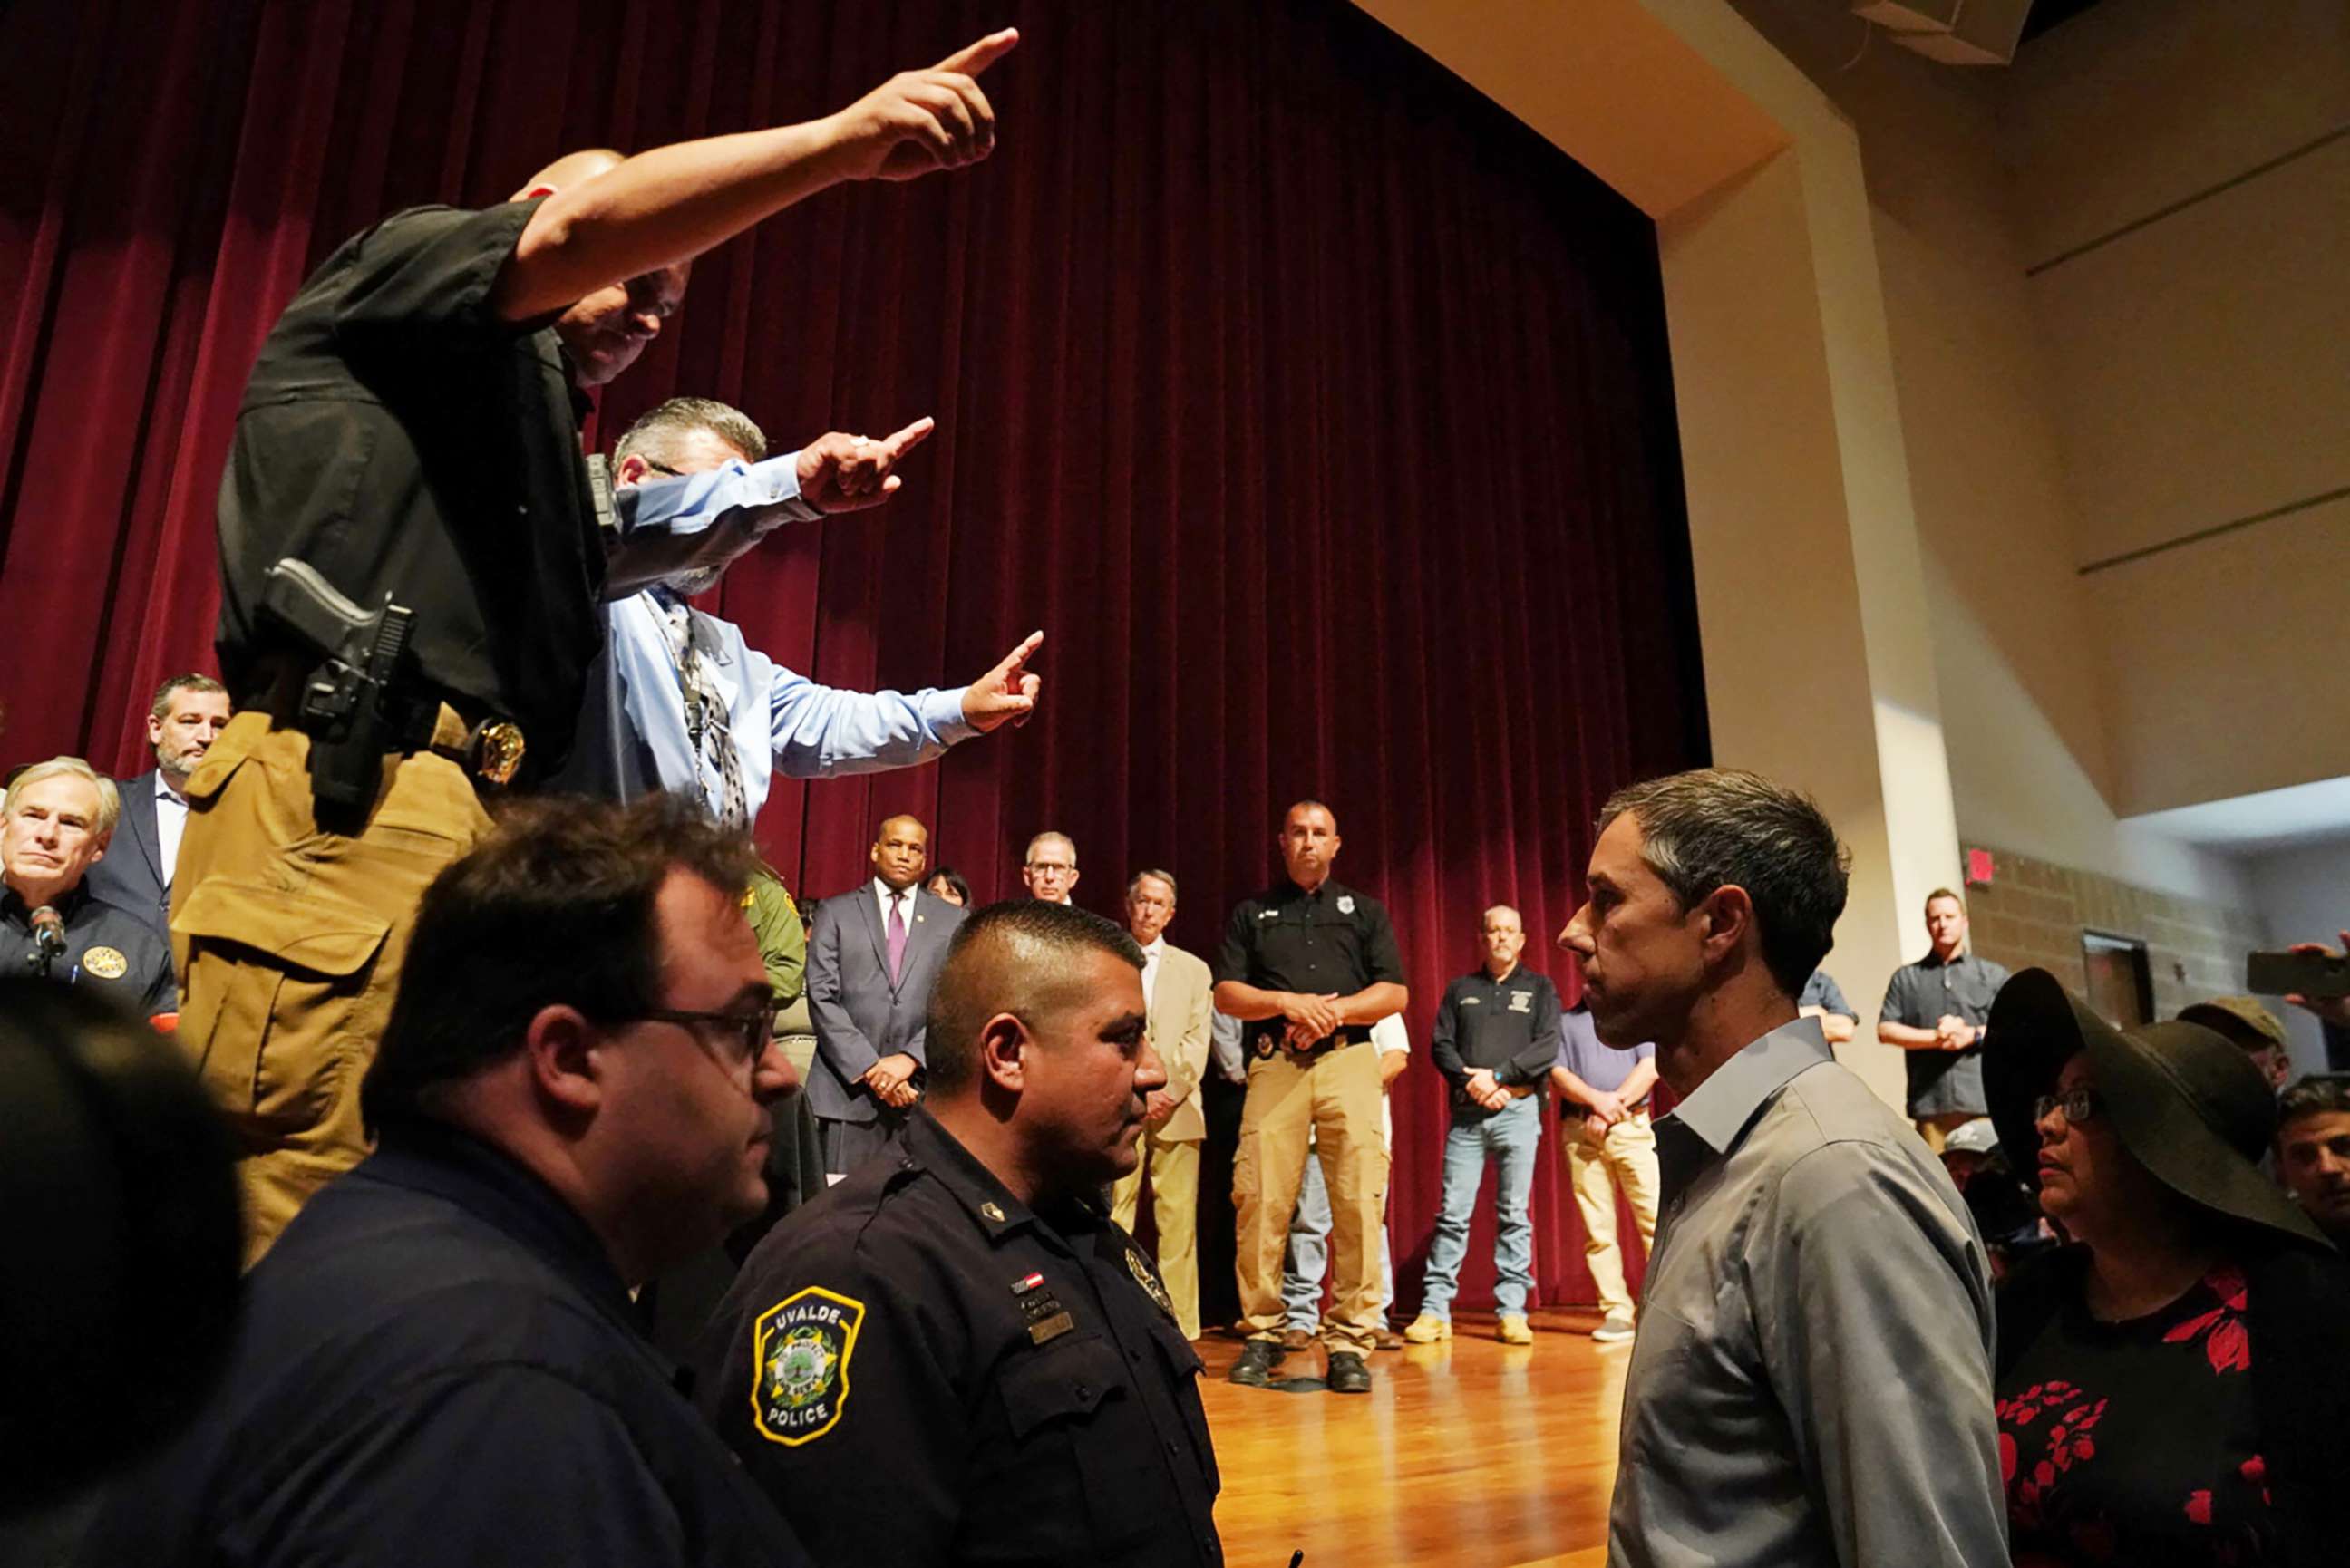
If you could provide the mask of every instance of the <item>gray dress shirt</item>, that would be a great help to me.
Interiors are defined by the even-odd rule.
[[[1804,1568],[1808,1565],[1995,1568],[2008,1562],[1991,1378],[1993,1305],[1986,1257],[1965,1205],[1939,1163],[1894,1112],[1832,1057],[1816,1019],[1802,1018],[1761,1038],[1726,1063],[1656,1127],[1665,1210],[1627,1379],[1610,1527],[1610,1568]]]

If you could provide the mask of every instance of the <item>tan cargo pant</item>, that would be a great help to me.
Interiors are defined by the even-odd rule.
[[[355,837],[323,830],[315,817],[306,733],[252,711],[232,719],[189,782],[190,814],[174,877],[171,938],[183,1000],[177,1036],[241,1141],[248,1266],[258,1261],[308,1198],[366,1155],[358,1091],[387,1019],[417,905],[430,880],[486,834],[491,823],[463,768],[431,752],[386,757],[377,802]],[[448,744],[463,742],[464,725],[444,708],[442,727]]]
[[[1655,1137],[1648,1111],[1643,1108],[1610,1127],[1604,1140],[1595,1140],[1579,1123],[1570,1127],[1566,1147],[1570,1181],[1586,1232],[1586,1262],[1606,1314],[1632,1315],[1635,1305],[1626,1280],[1618,1240],[1616,1188],[1620,1185],[1633,1210],[1645,1253],[1653,1250],[1660,1185]]]
[[[1112,1186],[1113,1217],[1121,1228],[1132,1231],[1146,1169],[1151,1189],[1159,1272],[1175,1308],[1176,1318],[1187,1338],[1197,1339],[1201,1334],[1197,1248],[1197,1204],[1201,1147],[1199,1140],[1164,1140],[1153,1130],[1146,1132],[1137,1168]]]
[[[1389,1156],[1382,1131],[1382,1095],[1377,1046],[1366,1041],[1303,1061],[1284,1054],[1251,1062],[1234,1172],[1234,1199],[1238,1210],[1236,1268],[1243,1315],[1240,1327],[1252,1340],[1278,1340],[1285,1311],[1281,1293],[1284,1252],[1311,1143],[1317,1143],[1333,1212],[1330,1248],[1334,1310],[1322,1326],[1326,1349],[1370,1354],[1382,1322],[1378,1241],[1382,1231]]]

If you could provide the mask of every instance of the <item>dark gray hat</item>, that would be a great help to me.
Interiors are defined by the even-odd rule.
[[[1984,1068],[1987,1099],[2012,1166],[2021,1173],[2036,1172],[2038,1145],[2033,1106],[2041,1095],[2052,1093],[2064,1064],[2075,1052],[2087,1051],[2106,1110],[2124,1147],[2165,1186],[2207,1210],[2331,1250],[2322,1234],[2257,1166],[2275,1133],[2275,1094],[2243,1051],[2210,1028],[2178,1020],[2124,1032],[2106,1021],[2043,969],[2019,971],[2002,988],[1987,1022]]]

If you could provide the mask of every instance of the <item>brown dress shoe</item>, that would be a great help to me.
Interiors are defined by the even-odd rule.
[[[1375,1337],[1375,1348],[1378,1351],[1395,1351],[1402,1349],[1406,1343],[1404,1337],[1390,1328],[1383,1327],[1377,1331]]]
[[[1295,1328],[1284,1329],[1280,1338],[1281,1346],[1287,1351],[1296,1352],[1310,1349],[1315,1343],[1315,1336],[1310,1331]]]

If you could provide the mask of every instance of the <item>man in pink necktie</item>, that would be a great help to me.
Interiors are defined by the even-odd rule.
[[[827,1176],[835,1181],[889,1145],[921,1093],[926,1013],[932,980],[963,910],[920,888],[927,863],[927,829],[918,819],[900,814],[881,823],[869,855],[874,875],[867,883],[817,903],[809,941],[806,995],[817,1044],[806,1086]]]

